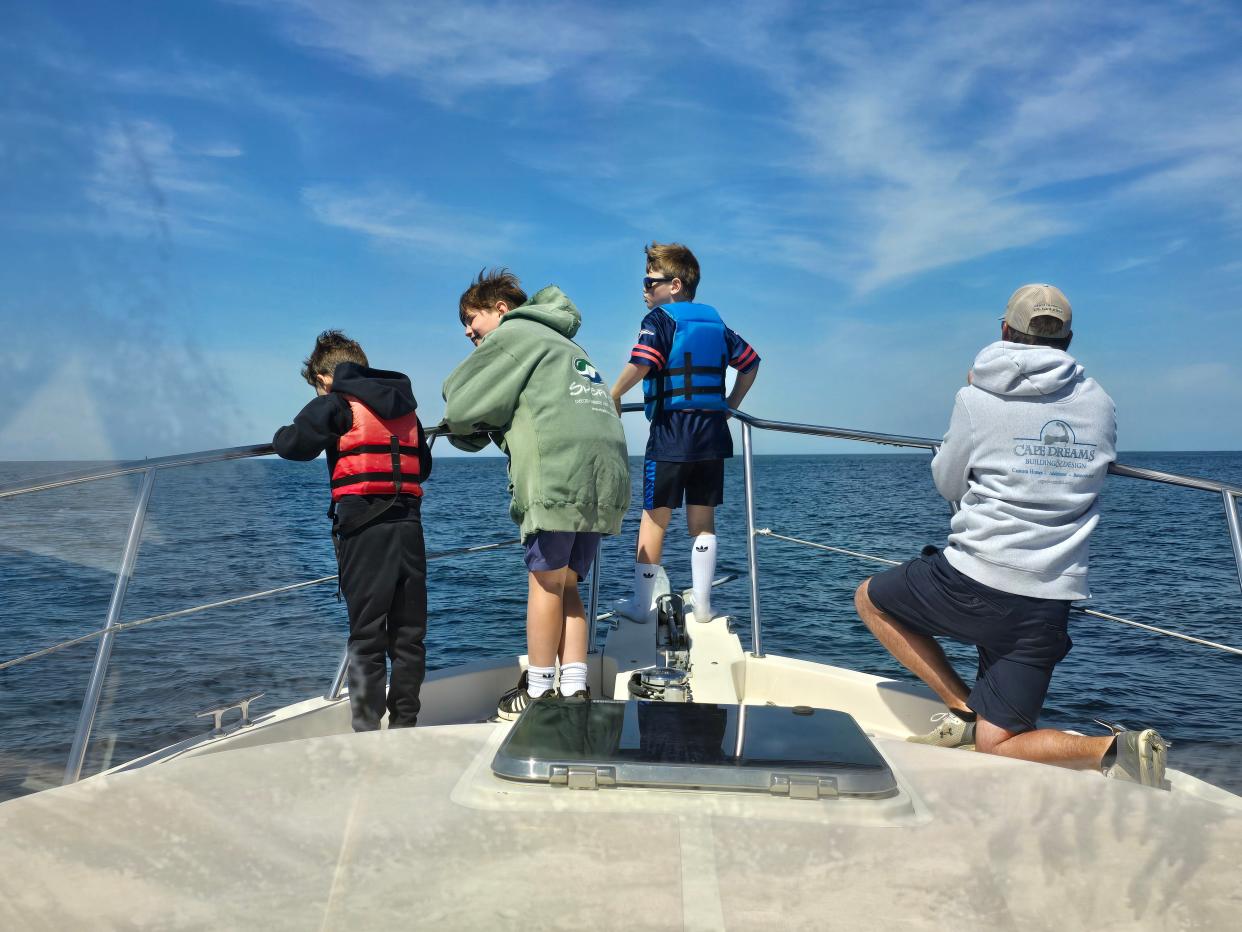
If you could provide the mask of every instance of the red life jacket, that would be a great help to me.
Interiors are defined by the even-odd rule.
[[[353,420],[350,430],[339,438],[339,455],[331,475],[331,493],[334,503],[347,495],[388,495],[405,494],[421,496],[419,451],[418,446],[419,422],[415,411],[390,420],[381,419],[356,397],[345,395],[350,405]]]

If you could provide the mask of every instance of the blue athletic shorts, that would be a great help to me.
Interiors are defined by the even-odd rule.
[[[871,577],[867,592],[873,604],[906,627],[933,637],[945,637],[977,647],[979,659],[976,681],[969,697],[970,706],[981,718],[1012,732],[1035,730],[1055,665],[1067,655],[1073,645],[1067,630],[1070,602],[1016,595],[988,587],[959,572],[939,553],[921,557]]]
[[[567,566],[573,569],[580,581],[586,577],[595,558],[601,537],[600,533],[586,532],[539,531],[524,541],[524,560],[529,571],[538,572],[561,569]]]

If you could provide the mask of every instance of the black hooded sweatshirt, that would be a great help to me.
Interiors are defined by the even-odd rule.
[[[334,369],[332,389],[329,393],[313,398],[296,416],[293,424],[278,429],[272,440],[277,455],[289,460],[309,461],[326,451],[330,477],[338,458],[339,439],[352,428],[352,412],[346,395],[355,397],[381,419],[392,419],[416,411],[417,405],[408,376],[398,372],[370,368],[346,361]],[[337,506],[343,522],[348,520],[347,512],[390,497],[381,495],[347,495]],[[420,483],[428,480],[432,469],[432,459],[421,422],[418,431]],[[408,508],[395,505],[382,520],[392,520],[410,516]],[[412,496],[398,496],[406,500]]]

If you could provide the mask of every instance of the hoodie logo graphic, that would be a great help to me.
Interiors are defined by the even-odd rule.
[[[1042,441],[1045,446],[1054,446],[1069,443],[1074,439],[1072,429],[1065,421],[1055,420],[1046,424],[1042,431]]]
[[[1025,466],[1048,466],[1072,470],[1086,470],[1096,456],[1096,445],[1079,440],[1073,427],[1065,421],[1057,419],[1046,422],[1035,437],[1016,437],[1013,451],[1016,456],[1024,458]]]
[[[601,384],[603,381],[602,377],[591,363],[586,359],[582,357],[576,357],[573,364],[575,371],[584,379],[588,382],[594,384]]]

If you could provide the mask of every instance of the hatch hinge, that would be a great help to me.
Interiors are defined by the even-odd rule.
[[[596,790],[603,787],[616,785],[616,768],[606,766],[596,767],[581,765],[551,765],[549,775],[549,784],[554,785],[566,786],[570,789],[583,790]]]
[[[768,791],[775,796],[785,796],[792,799],[818,799],[827,798],[834,799],[839,797],[838,786],[835,778],[801,774],[773,774]]]

